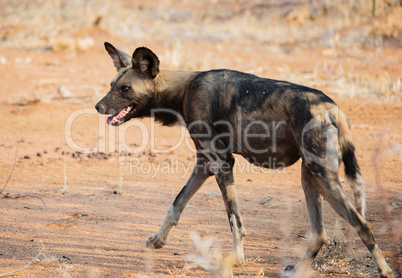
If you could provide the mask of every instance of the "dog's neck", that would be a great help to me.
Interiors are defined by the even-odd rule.
[[[161,109],[166,109],[165,116],[160,116],[162,117],[155,116],[156,120],[162,121],[162,124],[169,125],[173,124],[166,118],[167,121],[165,121],[166,114],[169,114],[169,111],[173,111],[183,117],[184,115],[183,107],[183,103],[187,93],[189,83],[193,79],[197,72],[184,71],[161,71],[155,80],[154,108]]]

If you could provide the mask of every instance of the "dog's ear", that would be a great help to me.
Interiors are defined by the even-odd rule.
[[[104,43],[105,48],[111,57],[113,61],[114,65],[118,71],[122,68],[124,68],[132,65],[131,58],[130,56],[123,52],[117,49],[111,44],[107,42]]]
[[[156,77],[158,75],[159,71],[159,60],[157,56],[149,49],[145,47],[139,47],[134,51],[132,59],[132,64],[134,69],[136,69],[148,77],[152,79]]]

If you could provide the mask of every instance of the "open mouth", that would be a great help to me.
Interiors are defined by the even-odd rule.
[[[125,122],[127,118],[127,115],[134,112],[135,110],[132,105],[130,105],[121,110],[120,112],[114,115],[108,117],[107,122],[107,124],[116,126],[121,124]]]

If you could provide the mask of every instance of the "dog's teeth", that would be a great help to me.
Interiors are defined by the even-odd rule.
[[[131,106],[127,106],[127,107],[123,109],[124,110],[120,111],[121,112],[117,114],[119,115],[114,116],[112,120],[111,124],[113,124],[121,122],[124,117],[131,111],[133,107]]]

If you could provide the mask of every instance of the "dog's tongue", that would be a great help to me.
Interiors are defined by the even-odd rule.
[[[109,116],[107,119],[107,124],[110,125],[112,124],[113,120],[113,118],[116,116]]]

